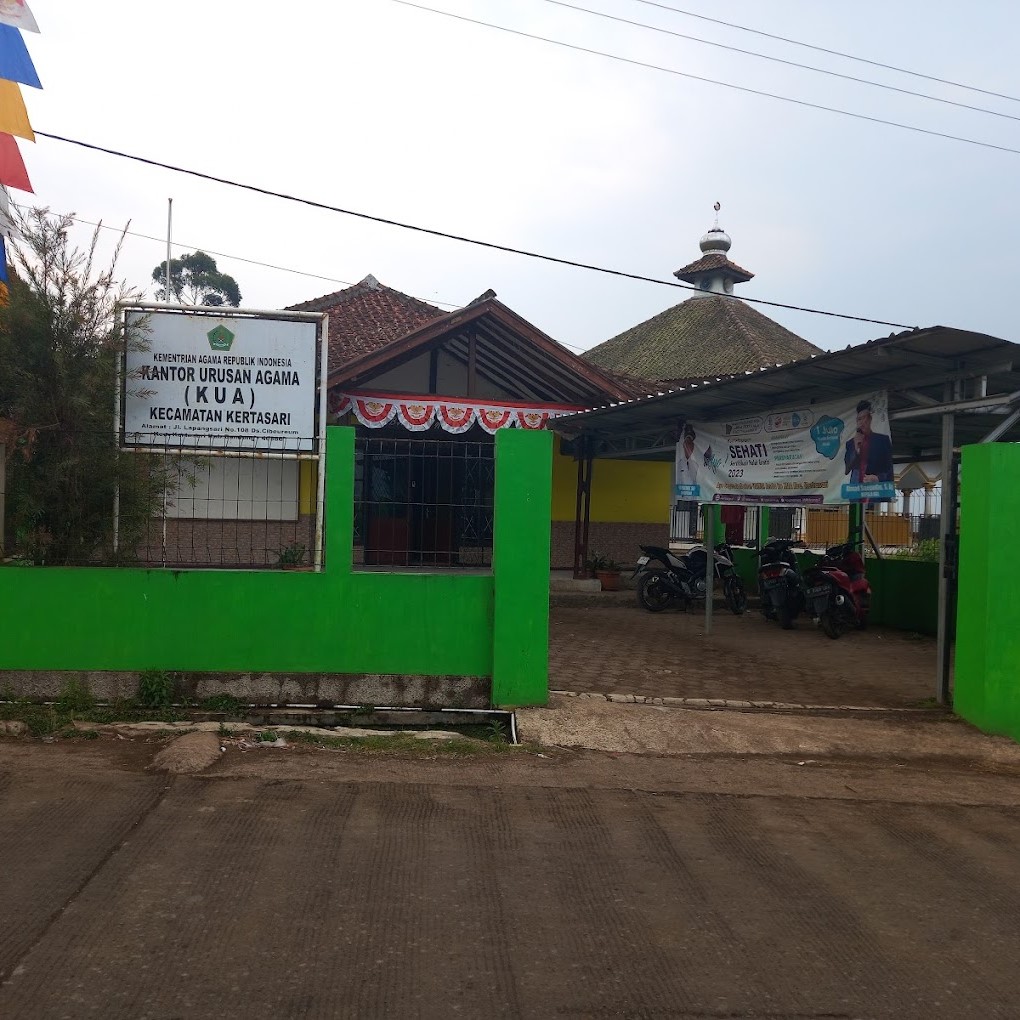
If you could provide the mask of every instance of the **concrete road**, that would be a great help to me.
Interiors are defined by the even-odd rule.
[[[398,759],[303,749],[228,753],[206,774],[173,777],[145,769],[157,745],[107,739],[55,745],[0,740],[0,1018],[206,1018],[463,1017],[991,1018],[1020,1016],[1019,785],[1015,769],[824,760],[803,766],[782,758],[663,758],[562,751],[446,761]]]

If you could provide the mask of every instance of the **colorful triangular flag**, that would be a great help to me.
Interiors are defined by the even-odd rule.
[[[17,142],[10,134],[0,133],[0,184],[33,193],[33,188],[29,179]]]
[[[0,0],[0,22],[25,31],[39,32],[38,26],[30,8],[25,0]]]
[[[3,237],[0,235],[0,280],[6,285],[9,281],[7,267],[7,259],[6,246]]]
[[[41,83],[21,33],[15,28],[0,22],[0,78],[21,83],[34,88],[42,88]]]
[[[26,107],[19,87],[17,83],[0,78],[0,132],[19,136],[33,142],[35,137],[29,121]]]

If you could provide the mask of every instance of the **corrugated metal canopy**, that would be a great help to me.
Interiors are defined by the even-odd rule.
[[[896,334],[861,345],[778,366],[593,409],[557,419],[556,431],[592,437],[596,456],[668,459],[673,455],[676,425],[683,420],[710,421],[878,390],[888,390],[895,458],[906,460],[940,455],[941,413],[924,411],[936,405],[1001,395],[1003,403],[984,408],[957,407],[956,445],[979,442],[1001,421],[1008,410],[1006,398],[1020,399],[1020,345],[992,336],[948,327],[936,326]],[[897,417],[898,412],[910,412],[910,418]]]

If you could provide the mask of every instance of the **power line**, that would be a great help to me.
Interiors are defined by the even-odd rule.
[[[810,71],[832,77],[934,102],[1015,121],[1020,121],[1020,116],[915,91],[839,72],[725,44],[660,27],[571,4],[561,0],[543,0],[550,4],[597,17],[717,48],[796,68]]]
[[[357,285],[356,283],[324,275],[263,262],[233,254],[215,250],[203,245],[196,245],[181,241],[173,241],[176,247],[190,249],[223,258],[229,259],[247,264],[338,284],[348,287]],[[115,231],[129,236],[165,244],[166,238],[157,237],[119,228],[100,222],[89,221],[76,216],[68,217],[77,223],[102,229]],[[451,302],[432,300],[433,304],[456,309],[464,305]],[[54,217],[60,214],[50,213]]]
[[[117,157],[247,191],[365,220],[506,253],[540,260],[555,264],[596,272],[606,275],[680,289],[701,292],[695,286],[577,261],[464,236],[348,209],[311,199],[269,189],[178,166],[36,129],[37,136]],[[836,318],[910,330],[919,327],[868,317],[835,312],[762,299],[719,295],[733,300]]]
[[[283,266],[267,263],[233,254],[214,250],[207,246],[180,241],[173,243],[178,247],[201,251],[208,254],[256,266],[339,284],[348,287],[358,285],[353,282]],[[116,232],[128,236],[164,244],[165,238],[147,235],[134,231],[126,230],[100,222],[91,221],[72,215],[67,218],[79,224]],[[430,303],[455,310],[466,307],[465,302],[457,303],[431,298]],[[560,345],[568,348],[577,353],[582,353],[587,350],[561,340],[556,340]],[[14,203],[19,210],[27,207]],[[58,213],[50,213],[50,217],[58,217]]]
[[[704,15],[651,0],[634,0],[645,5],[689,17],[778,41],[899,73],[981,94],[1020,103],[1020,98],[943,78],[938,77],[817,45]]]
[[[392,0],[392,2],[422,11],[529,39],[543,42],[580,52],[705,83],[716,85],[744,93],[777,100],[809,108],[935,137],[951,140],[1008,153],[1020,155],[1020,149],[1013,148],[946,133],[828,106],[710,78],[570,43],[449,12],[420,5],[409,0]]]

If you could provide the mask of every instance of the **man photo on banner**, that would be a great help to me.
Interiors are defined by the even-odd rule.
[[[695,449],[696,432],[691,424],[685,424],[680,446],[677,452],[676,465],[676,485],[692,486],[697,485],[698,464]]]
[[[861,400],[856,406],[856,431],[845,447],[845,470],[850,476],[850,483],[892,482],[894,478],[892,443],[889,435],[872,431],[872,403],[868,400]]]

